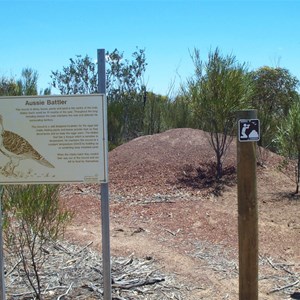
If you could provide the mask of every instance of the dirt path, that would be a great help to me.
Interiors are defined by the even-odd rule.
[[[182,291],[183,299],[238,299],[237,224],[237,211],[235,201],[228,200],[233,198],[234,190],[229,189],[222,198],[211,197],[200,200],[194,197],[176,196],[165,199],[156,196],[145,201],[138,199],[125,199],[121,201],[116,197],[112,196],[111,207],[111,252],[113,256],[133,256],[141,258],[152,258],[157,266],[163,273],[174,274]],[[295,274],[299,272],[299,249],[296,244],[299,233],[295,227],[297,221],[292,217],[288,217],[287,212],[299,209],[299,203],[286,201],[285,203],[268,200],[260,203],[260,265],[261,277],[267,276],[284,276],[269,264],[267,259],[288,265],[294,264],[291,270]],[[94,196],[94,192],[76,194],[77,201],[69,200],[76,204],[78,210],[85,212],[75,216],[73,225],[67,230],[67,238],[72,241],[83,245],[93,240],[94,249],[101,251],[101,227],[99,198]],[[267,295],[274,287],[273,281],[260,280],[260,299],[289,299],[283,297],[284,293]]]

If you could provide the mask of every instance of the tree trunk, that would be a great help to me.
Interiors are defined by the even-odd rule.
[[[298,194],[299,192],[300,175],[300,151],[298,151],[298,157],[297,168],[296,172],[297,176],[296,181],[296,190],[295,194]]]
[[[223,174],[222,173],[222,165],[221,156],[218,152],[217,155],[217,180],[221,179],[221,178]]]

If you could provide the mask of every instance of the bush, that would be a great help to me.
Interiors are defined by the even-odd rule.
[[[17,186],[6,186],[2,197],[3,209],[3,219],[4,241],[6,250],[13,252],[14,256],[19,263],[26,275],[26,277],[35,294],[37,299],[42,299],[40,276],[41,267],[47,258],[45,247],[46,243],[56,239],[63,235],[67,223],[71,218],[71,213],[60,206],[59,199],[59,185],[19,185]]]

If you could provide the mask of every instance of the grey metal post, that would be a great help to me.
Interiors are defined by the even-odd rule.
[[[2,203],[3,187],[4,186],[0,185],[0,270],[1,274],[0,285],[0,300],[4,300],[6,299],[5,292],[5,283],[4,268],[4,264],[3,245],[3,233],[2,235],[3,227],[2,208]]]
[[[102,248],[103,270],[103,276],[104,286],[103,290],[104,296],[104,300],[112,300],[111,281],[111,267],[110,244],[110,229],[109,206],[109,194],[108,183],[101,183],[101,210],[102,232]],[[98,49],[97,53],[98,69],[98,92],[102,94],[106,94],[106,79],[105,56],[105,49]],[[108,137],[103,137],[106,139]]]

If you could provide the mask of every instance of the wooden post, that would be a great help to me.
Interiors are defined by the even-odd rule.
[[[237,167],[238,189],[238,225],[239,247],[239,300],[258,300],[258,220],[257,197],[256,172],[256,142],[252,141],[245,141],[241,142],[237,139]],[[257,119],[257,114],[256,110],[246,110],[237,112],[237,120],[248,119]],[[240,132],[238,132],[238,137],[239,137]]]

